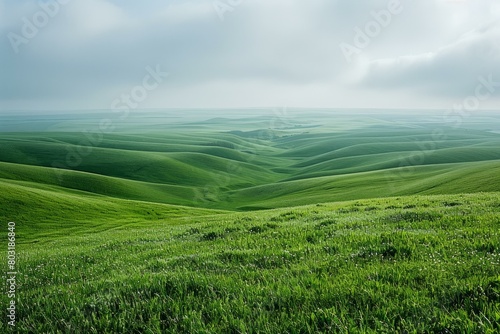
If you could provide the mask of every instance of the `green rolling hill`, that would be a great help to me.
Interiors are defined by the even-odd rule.
[[[75,190],[33,182],[19,181],[7,181],[0,179],[0,202],[2,206],[0,217],[1,221],[18,221],[19,242],[30,242],[42,240],[47,237],[51,239],[63,236],[88,234],[116,228],[121,228],[138,224],[144,226],[144,222],[153,226],[157,220],[164,220],[172,218],[204,216],[223,213],[225,211],[202,209],[141,201],[127,200]]]
[[[96,130],[101,119],[111,117],[104,111],[75,115],[0,116],[0,220],[4,222],[0,241],[7,246],[6,222],[15,222],[18,262],[17,332],[36,333],[115,333],[136,332],[165,333],[339,333],[368,332],[497,333],[500,329],[500,132],[500,114],[483,112],[454,129],[433,112],[291,110],[288,116],[256,110],[235,112],[215,112],[209,117],[177,113],[141,111],[122,122],[115,121],[115,130],[103,134]],[[2,305],[8,302],[7,294],[0,295]],[[5,322],[0,322],[0,333],[7,330]],[[0,260],[7,263],[5,250]]]
[[[404,117],[387,114],[363,116],[351,116],[341,113],[332,118],[320,113],[314,116],[303,112],[298,112],[283,119],[267,116],[215,117],[206,121],[186,121],[181,118],[163,117],[161,113],[146,113],[136,117],[135,127],[128,123],[116,131],[105,134],[88,130],[97,127],[99,114],[90,114],[84,119],[58,117],[57,121],[48,119],[43,123],[48,131],[0,132],[0,178],[5,183],[30,182],[24,186],[48,185],[60,193],[76,190],[122,200],[133,200],[154,203],[232,210],[281,207],[340,200],[426,193],[440,194],[499,190],[498,167],[500,160],[500,135],[491,131],[495,121],[494,114],[483,116],[458,130],[438,121],[422,122],[423,116],[411,115]],[[13,129],[19,129],[23,123],[18,119],[19,125],[11,124]],[[158,131],[161,124],[165,131]]]

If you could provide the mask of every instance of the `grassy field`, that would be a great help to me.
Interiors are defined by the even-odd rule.
[[[480,112],[455,127],[436,111],[310,110],[269,111],[265,110],[238,110],[230,111],[141,111],[122,121],[103,111],[68,114],[61,113],[0,115],[0,206],[2,265],[6,266],[7,222],[15,221],[18,260],[17,331],[21,333],[284,333],[372,332],[495,333],[500,331],[500,113]],[[111,117],[113,130],[100,131],[100,121]],[[8,331],[7,321],[1,321],[0,333]],[[2,306],[10,302],[4,292]]]
[[[28,333],[160,333],[328,333],[379,332],[495,333],[500,330],[500,198],[497,192],[484,194],[423,196],[365,200],[245,213],[235,213],[199,217],[146,220],[141,225],[116,227],[107,231],[80,236],[39,238],[38,242],[20,246],[19,277],[18,331]]]

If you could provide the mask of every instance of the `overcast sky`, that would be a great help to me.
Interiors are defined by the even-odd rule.
[[[477,95],[481,77],[491,83],[479,89],[481,96],[479,109],[500,108],[500,0],[402,0],[399,6],[396,0],[223,0],[219,1],[205,0],[45,0],[43,7],[38,1],[0,0],[0,109],[107,109],[133,92],[131,103],[141,108],[267,107],[382,108],[449,108],[469,97]],[[158,84],[150,74],[153,69],[170,75],[160,74]]]

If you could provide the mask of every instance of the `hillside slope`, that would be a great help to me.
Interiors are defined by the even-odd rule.
[[[19,262],[19,296],[17,329],[21,332],[44,332],[115,333],[151,331],[161,333],[206,333],[251,332],[276,333],[432,332],[439,333],[494,333],[500,331],[500,197],[498,193],[463,195],[415,196],[335,203],[248,213],[234,213],[201,218],[195,217],[174,222],[164,219],[82,236],[69,236],[18,247],[23,260]],[[0,302],[7,302],[6,294],[1,294]],[[0,331],[5,330],[6,322],[0,322]]]
[[[40,184],[17,181],[6,182],[0,178],[0,220],[4,222],[13,221],[17,223],[18,237],[18,242],[28,241],[50,239],[69,235],[95,233],[110,229],[119,228],[136,224],[154,226],[158,221],[184,217],[204,216],[222,213],[223,211],[209,210],[138,201],[124,200],[73,190]]]

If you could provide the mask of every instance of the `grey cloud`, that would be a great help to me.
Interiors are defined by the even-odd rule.
[[[168,21],[176,18],[176,13],[144,22],[125,24],[117,30],[106,31],[90,38],[79,35],[77,27],[64,27],[63,23],[71,25],[70,18],[65,18],[66,13],[61,10],[61,17],[56,17],[53,23],[27,45],[21,45],[21,55],[15,55],[4,40],[1,57],[10,65],[3,74],[5,79],[0,83],[1,89],[0,98],[24,98],[76,94],[86,94],[102,86],[119,84],[132,84],[146,65],[159,63],[176,74],[177,85],[229,79],[242,80],[259,78],[266,80],[309,82],[319,79],[328,80],[332,75],[332,70],[323,66],[335,60],[334,43],[324,44],[308,27],[309,21],[291,36],[279,28],[287,19],[276,20],[270,16],[270,21],[264,22],[257,15],[242,15],[241,20],[221,24],[212,11],[200,12],[206,15],[184,16],[184,20]],[[171,5],[171,11],[180,10]],[[0,33],[6,34],[11,26]],[[58,33],[67,30],[64,34]]]
[[[483,8],[493,0],[477,0],[470,18],[463,16],[470,8],[456,9],[462,26],[447,18],[449,7],[442,5],[443,0],[410,1],[404,12],[363,52],[363,57],[369,60],[369,69],[362,78],[359,88],[348,85],[351,68],[339,50],[339,43],[352,41],[353,26],[362,25],[371,18],[370,11],[386,8],[388,0],[368,0],[362,3],[339,0],[312,0],[307,2],[296,0],[246,0],[226,14],[224,22],[220,21],[209,0],[155,1],[140,3],[130,0],[73,0],[27,45],[22,45],[20,54],[13,53],[7,38],[0,39],[0,105],[47,104],[51,101],[63,100],[76,109],[81,105],[103,108],[119,93],[137,84],[143,78],[145,66],[159,64],[172,75],[168,80],[169,90],[178,92],[173,100],[157,100],[156,107],[171,107],[170,102],[175,100],[176,106],[198,102],[200,107],[216,107],[224,103],[229,90],[233,96],[241,96],[240,106],[252,105],[261,97],[268,105],[276,95],[276,105],[288,96],[292,104],[299,91],[311,96],[302,98],[324,107],[356,105],[360,99],[377,97],[371,91],[388,91],[403,87],[415,92],[415,100],[426,96],[433,101],[440,93],[444,96],[458,94],[469,89],[466,84],[485,71],[496,71],[498,55],[487,55],[481,62],[475,61],[477,50],[486,49],[492,38],[498,37],[492,28],[480,29],[449,47],[438,48],[449,43],[449,39],[466,27],[474,27],[489,16]],[[0,36],[5,36],[11,31],[19,31],[22,16],[31,16],[38,6],[31,0],[26,7],[14,0],[0,0],[0,4],[13,15],[0,14]],[[423,51],[436,50],[430,59],[417,55]],[[372,100],[375,107],[385,100],[382,95],[379,101]],[[408,50],[418,56],[405,57]],[[203,93],[205,87],[210,87],[210,94]],[[385,62],[372,59],[389,58]]]
[[[495,22],[474,30],[464,35],[457,41],[434,52],[416,55],[410,55],[394,58],[374,60],[369,62],[366,72],[359,84],[376,89],[414,89],[424,94],[452,96],[462,96],[471,92],[477,84],[478,77],[491,75],[500,81],[500,22]],[[500,89],[496,93],[500,96]]]

